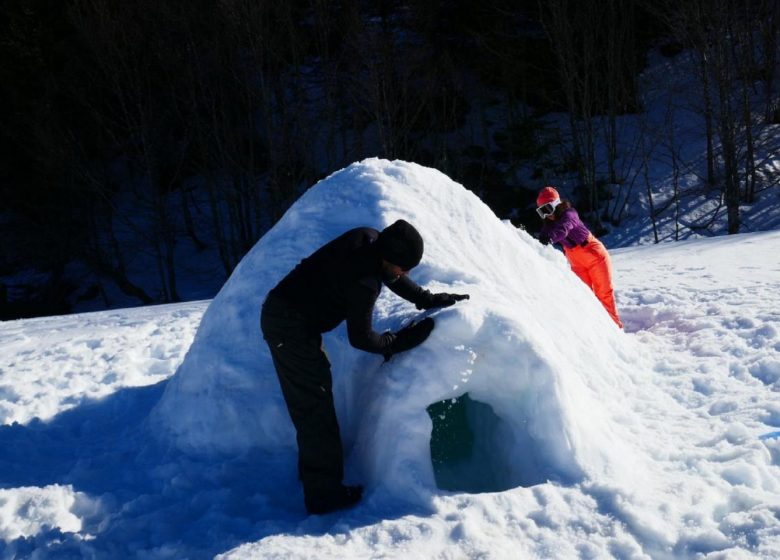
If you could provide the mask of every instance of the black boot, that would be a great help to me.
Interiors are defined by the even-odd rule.
[[[345,509],[354,505],[362,498],[363,486],[349,486],[339,485],[331,488],[305,491],[305,503],[307,511],[311,514],[324,514],[341,509]]]

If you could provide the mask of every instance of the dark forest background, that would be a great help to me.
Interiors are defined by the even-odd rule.
[[[426,1],[282,0],[154,0],[4,0],[0,26],[0,319],[68,313],[79,300],[94,300],[104,308],[129,303],[111,295],[119,292],[139,305],[181,300],[181,283],[198,252],[214,253],[219,285],[254,244],[308,186],[348,164],[370,156],[412,161],[438,169],[476,192],[500,217],[531,224],[534,193],[545,178],[570,172],[579,184],[577,204],[596,230],[619,225],[623,210],[604,211],[611,186],[622,181],[613,165],[598,172],[592,118],[598,116],[612,123],[620,115],[642,111],[636,85],[651,46],[672,57],[688,48],[698,56],[702,87],[715,93],[702,113],[708,140],[708,182],[724,190],[726,204],[750,197],[750,156],[742,147],[751,126],[738,99],[723,106],[724,92],[748,74],[766,87],[766,122],[778,122],[774,78],[777,50],[778,2],[604,0],[599,2],[479,0]],[[561,139],[544,132],[543,116],[551,112],[567,112],[570,128]],[[551,157],[551,144],[565,145],[567,157]],[[529,185],[518,179],[520,168],[528,170]]]

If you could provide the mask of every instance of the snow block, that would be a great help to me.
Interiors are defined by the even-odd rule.
[[[550,479],[565,483],[588,477],[611,479],[629,474],[633,468],[624,450],[625,428],[634,422],[622,407],[613,407],[631,391],[636,352],[627,336],[617,329],[591,292],[572,274],[562,255],[501,220],[474,194],[436,170],[405,162],[368,159],[336,172],[307,191],[245,257],[205,313],[192,346],[150,418],[158,434],[183,450],[207,454],[240,453],[255,448],[295,456],[294,433],[259,325],[260,308],[268,291],[301,259],[353,226],[370,226],[380,230],[401,217],[416,225],[425,240],[425,255],[410,277],[429,290],[469,293],[472,299],[435,313],[436,327],[426,343],[383,364],[382,357],[351,349],[343,324],[323,337],[332,365],[336,404],[345,450],[348,479],[399,496],[422,496],[437,488],[431,453],[432,421],[427,407],[469,394],[473,417],[492,426],[472,429],[479,453],[496,458],[492,467],[510,470],[497,482],[500,486],[530,484]],[[398,329],[419,312],[385,288],[376,305],[373,325],[377,331]]]

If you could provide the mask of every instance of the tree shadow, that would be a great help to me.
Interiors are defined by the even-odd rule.
[[[297,475],[295,450],[271,453],[257,450],[235,456],[202,456],[186,454],[154,436],[146,417],[163,394],[167,381],[152,386],[123,389],[107,397],[86,402],[45,422],[36,419],[26,425],[15,424],[0,427],[0,488],[42,487],[54,484],[73,486],[74,491],[86,494],[100,506],[79,508],[78,499],[71,511],[83,521],[80,533],[63,533],[59,528],[47,528],[35,535],[0,544],[0,554],[13,557],[126,557],[130,556],[208,558],[247,542],[254,542],[271,535],[286,533],[317,535],[338,532],[409,514],[430,515],[422,507],[405,504],[371,504],[324,516],[307,516]]]

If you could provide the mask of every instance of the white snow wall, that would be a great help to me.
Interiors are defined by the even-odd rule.
[[[367,486],[381,486],[393,494],[407,494],[410,487],[435,488],[429,445],[432,425],[426,406],[468,392],[472,399],[488,404],[508,428],[505,441],[495,442],[513,469],[539,469],[532,478],[570,480],[587,477],[631,477],[633,468],[623,447],[635,418],[626,418],[626,408],[610,405],[631,396],[637,365],[630,339],[617,329],[591,292],[572,274],[562,255],[498,219],[478,197],[440,172],[411,163],[368,159],[337,172],[310,188],[244,258],[205,313],[194,342],[151,417],[155,430],[183,449],[201,453],[238,453],[254,448],[288,452],[295,447],[294,434],[259,325],[259,310],[268,291],[303,258],[347,229],[363,225],[381,229],[401,217],[416,225],[425,240],[425,255],[410,277],[429,290],[470,293],[472,299],[436,313],[436,328],[425,344],[382,365],[382,357],[349,348],[344,324],[323,337],[333,368],[334,394],[350,471]],[[376,330],[396,329],[419,312],[385,288],[377,303],[373,322]]]

